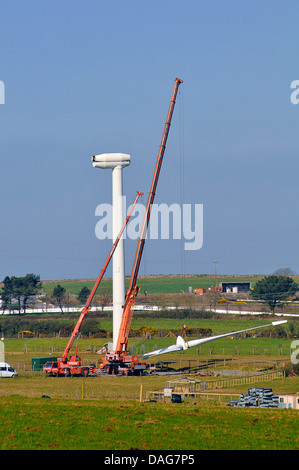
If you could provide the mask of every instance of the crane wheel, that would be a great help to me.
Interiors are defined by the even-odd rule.
[[[89,375],[89,369],[87,367],[83,367],[81,370],[81,376],[86,377]]]
[[[70,377],[71,376],[71,372],[69,368],[68,367],[64,367],[66,368],[63,368],[63,373],[66,377]]]

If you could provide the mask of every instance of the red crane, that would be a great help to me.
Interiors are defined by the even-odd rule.
[[[62,375],[66,376],[75,375],[81,375],[86,376],[92,373],[97,373],[96,365],[84,366],[82,364],[82,359],[77,354],[77,350],[78,344],[76,345],[75,354],[68,359],[68,355],[70,351],[75,338],[78,337],[83,321],[86,315],[91,308],[91,304],[98,287],[104,275],[124,230],[130,218],[134,208],[139,198],[143,193],[137,191],[137,195],[124,223],[116,239],[113,244],[106,261],[99,275],[89,296],[83,309],[72,333],[62,356],[57,361],[47,362],[44,366],[43,370],[49,375]]]
[[[123,314],[119,334],[115,351],[108,352],[102,360],[100,367],[109,373],[139,373],[147,367],[146,362],[138,363],[138,356],[128,354],[127,349],[128,339],[136,296],[141,289],[137,284],[137,279],[144,247],[146,234],[150,218],[152,206],[155,196],[158,181],[171,122],[179,86],[183,81],[176,77],[167,117],[160,146],[153,177],[147,203],[141,231],[137,246],[135,257],[131,274],[129,286],[126,294],[125,303],[123,309]]]

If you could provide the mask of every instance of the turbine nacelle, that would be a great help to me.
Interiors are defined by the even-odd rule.
[[[117,167],[121,167],[122,168],[128,166],[130,163],[130,155],[121,153],[103,153],[105,154],[100,154],[92,156],[92,163],[93,167],[104,169],[113,169]]]

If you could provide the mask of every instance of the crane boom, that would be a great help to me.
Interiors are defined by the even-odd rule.
[[[155,168],[147,203],[141,231],[137,246],[135,257],[131,274],[130,282],[126,296],[122,319],[116,347],[116,352],[122,352],[126,350],[135,299],[137,294],[140,289],[136,284],[142,255],[144,247],[146,234],[149,222],[153,202],[155,197],[157,185],[167,141],[177,94],[179,86],[182,82],[182,79],[176,78],[170,103],[167,117],[163,133]]]
[[[106,261],[98,277],[90,294],[82,311],[68,342],[64,352],[61,358],[61,362],[66,362],[70,350],[75,339],[78,335],[83,321],[87,313],[91,308],[91,303],[93,299],[99,285],[105,273],[107,268],[116,248],[126,226],[130,218],[134,208],[139,198],[143,193],[137,191],[137,195],[135,199],[124,223],[117,237],[112,246]]]

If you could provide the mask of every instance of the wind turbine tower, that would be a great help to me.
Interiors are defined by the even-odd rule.
[[[93,156],[92,157],[92,163],[93,167],[103,169],[112,169],[112,194],[113,216],[113,241],[115,240],[123,225],[123,204],[122,173],[123,168],[130,164],[130,155],[119,153],[105,153]],[[124,260],[124,243],[123,238],[121,238],[115,251],[113,257],[113,350],[115,350],[119,332],[125,300],[125,283]]]

